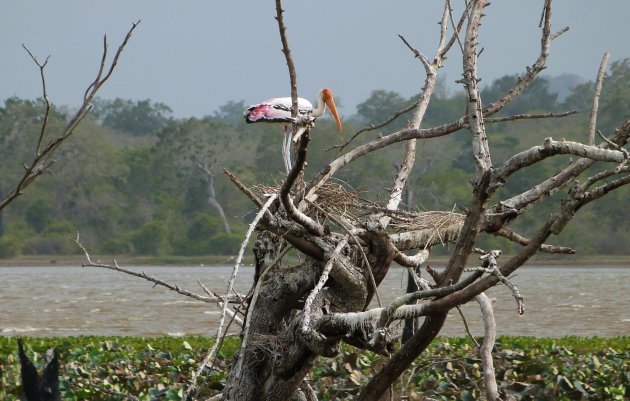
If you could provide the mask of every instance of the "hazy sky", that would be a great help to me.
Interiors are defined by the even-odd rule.
[[[25,44],[41,59],[51,55],[46,72],[49,96],[55,104],[77,106],[87,85],[94,78],[100,59],[103,35],[107,34],[112,54],[133,21],[142,20],[124,54],[114,75],[100,93],[103,98],[148,99],[170,105],[176,117],[208,115],[232,99],[253,103],[272,97],[290,95],[288,74],[281,48],[275,16],[275,1],[163,0],[112,0],[100,2],[80,0],[38,1],[36,0],[4,1],[0,15],[0,45],[2,72],[0,76],[0,100],[15,96],[32,99],[42,95],[37,68],[20,45]],[[299,1],[284,0],[285,21],[297,70],[299,95],[313,100],[316,91],[325,86],[332,88],[339,99],[342,114],[354,114],[356,105],[366,99],[373,89],[388,89],[409,96],[419,92],[424,79],[424,70],[395,34],[401,33],[419,50],[431,58],[436,48],[442,2],[425,0]],[[556,0],[554,5],[553,31],[569,26],[570,30],[553,42],[546,74],[574,73],[590,80],[594,78],[604,51],[611,51],[611,60],[630,57],[630,0]],[[519,73],[536,60],[540,43],[539,21],[542,7],[542,0],[495,0],[488,9],[481,30],[480,42],[485,48],[480,60],[480,75],[486,83],[506,74]],[[460,77],[461,59],[454,50],[441,74],[451,83]],[[463,1],[453,0],[460,9]]]

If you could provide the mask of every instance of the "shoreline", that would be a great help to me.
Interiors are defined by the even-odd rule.
[[[121,266],[204,266],[213,267],[234,265],[235,257],[224,255],[186,256],[138,256],[128,255],[114,258],[106,255],[90,256],[93,262],[98,263],[113,264],[113,259]],[[526,265],[552,266],[559,265],[592,266],[630,266],[630,255],[554,255],[542,254],[531,259]],[[83,255],[42,255],[32,256],[28,255],[9,259],[0,259],[0,267],[43,267],[66,266],[81,266],[87,261]],[[445,256],[436,256],[429,261],[431,265],[439,267],[449,259]],[[252,256],[248,255],[242,261],[241,266],[253,265],[254,261]],[[508,260],[511,255],[502,255],[501,261]]]

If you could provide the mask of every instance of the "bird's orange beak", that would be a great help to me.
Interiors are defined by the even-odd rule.
[[[334,100],[332,91],[328,88],[324,88],[322,97],[324,102],[329,109],[332,115],[335,120],[340,134],[344,131],[343,130],[341,122],[337,112],[336,107]]]

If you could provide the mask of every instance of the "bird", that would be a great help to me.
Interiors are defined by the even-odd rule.
[[[327,107],[335,120],[340,134],[343,130],[341,122],[337,112],[332,90],[328,88],[323,88],[317,94],[317,107],[314,109],[312,103],[303,98],[298,98],[298,115],[295,119],[291,117],[292,97],[272,98],[260,103],[249,106],[244,112],[245,121],[249,124],[262,122],[283,124],[285,137],[282,146],[282,154],[287,174],[291,168],[291,162],[290,149],[292,138],[292,131],[291,124],[295,123],[304,128],[307,124],[312,122],[317,118],[323,115]],[[304,130],[302,128],[295,136],[292,140],[296,141]]]

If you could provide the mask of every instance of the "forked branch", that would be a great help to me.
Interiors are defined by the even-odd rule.
[[[102,76],[105,66],[107,50],[107,39],[104,37],[104,48],[100,67],[96,78],[88,87],[84,96],[83,102],[77,111],[65,126],[60,135],[48,143],[48,145],[41,149],[43,139],[47,130],[47,123],[51,105],[47,97],[44,75],[44,69],[47,63],[39,63],[34,55],[25,47],[25,49],[38,67],[42,78],[43,94],[46,104],[43,120],[33,158],[30,162],[24,165],[24,173],[15,186],[5,197],[0,200],[0,210],[22,194],[23,190],[55,163],[53,157],[59,147],[73,134],[74,130],[90,111],[92,101],[104,83],[109,79],[117,64],[120,55],[130,39],[133,32],[139,23],[134,23],[119,47],[110,65],[106,75]]]

